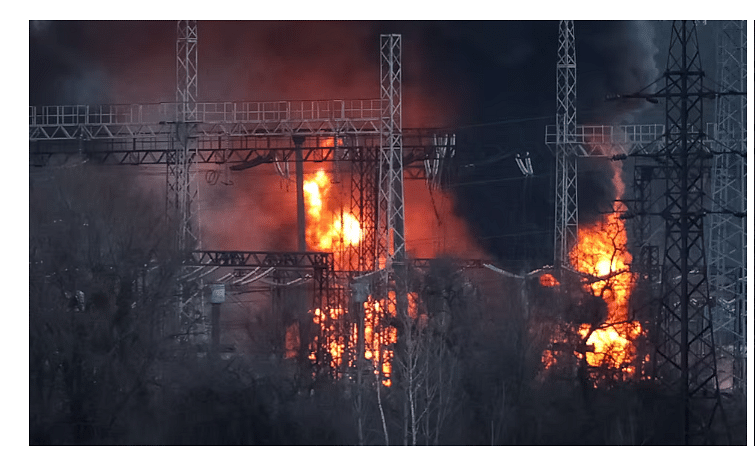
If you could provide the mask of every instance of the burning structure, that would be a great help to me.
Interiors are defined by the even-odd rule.
[[[508,394],[526,394],[531,376],[566,375],[598,391],[652,378],[652,314],[639,314],[631,302],[644,279],[627,233],[627,208],[619,205],[589,225],[577,221],[577,156],[612,156],[618,148],[630,153],[657,140],[659,126],[585,126],[576,124],[573,36],[572,21],[561,22],[557,127],[546,131],[546,143],[556,144],[555,265],[523,275],[500,270],[483,256],[459,219],[435,204],[449,197],[441,190],[462,149],[462,137],[451,130],[408,129],[403,126],[401,35],[380,35],[380,98],[367,100],[202,103],[197,100],[197,24],[192,21],[179,21],[177,51],[178,84],[176,103],[135,106],[76,106],[30,107],[30,163],[48,167],[78,155],[99,164],[167,164],[167,202],[175,237],[172,248],[182,261],[171,303],[177,312],[163,326],[199,355],[225,359],[254,357],[255,381],[286,368],[298,394],[321,394],[326,383],[342,389],[354,401],[357,443],[439,443],[459,403],[452,395],[463,386],[468,395],[480,390],[461,375],[477,362],[496,370],[502,361],[515,377],[480,377],[501,402],[486,414],[492,443],[506,438]],[[296,191],[273,203],[287,219],[265,227],[272,247],[202,249],[195,169],[208,168],[207,179],[274,167],[275,179],[260,178],[269,191],[276,182]],[[452,239],[466,242],[449,251],[409,244],[408,235],[432,235],[426,216],[432,211]],[[514,350],[493,359],[473,346],[477,327],[481,336]],[[424,200],[423,213],[405,214],[412,200]],[[619,167],[614,176],[617,202],[624,196]],[[524,176],[533,176],[532,164],[516,158]],[[506,327],[495,329],[491,318],[511,320]],[[220,285],[236,305],[214,294]],[[447,252],[457,260],[430,260]],[[505,304],[505,313],[491,310]]]

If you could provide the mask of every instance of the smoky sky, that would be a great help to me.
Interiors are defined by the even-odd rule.
[[[402,33],[404,127],[448,128],[458,135],[458,156],[448,192],[454,197],[455,209],[483,249],[509,268],[530,268],[552,262],[554,157],[544,143],[546,126],[555,120],[558,21],[397,21],[299,22],[291,21],[198,22],[199,99],[204,101],[267,100],[366,99],[379,97],[379,34]],[[30,22],[30,105],[163,102],[175,99],[175,22]],[[667,25],[640,21],[575,21],[577,64],[577,112],[578,124],[643,123],[658,109],[643,101],[606,102],[605,95],[641,90],[662,74],[668,44]],[[588,223],[610,207],[615,195],[612,166],[597,159],[579,167],[580,222]],[[529,152],[535,175],[524,178],[510,153]],[[234,198],[227,194],[215,197],[218,202]]]

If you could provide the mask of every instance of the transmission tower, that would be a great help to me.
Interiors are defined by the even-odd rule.
[[[168,215],[172,220],[176,229],[176,249],[182,252],[193,249],[197,244],[199,239],[192,225],[192,210],[197,191],[191,166],[197,147],[197,139],[193,132],[198,121],[197,104],[198,79],[197,74],[197,21],[181,21],[177,24],[176,61],[176,103],[175,138],[178,145],[174,150],[169,151],[167,161],[167,207]]]
[[[560,21],[556,86],[557,96],[556,124],[555,215],[554,250],[554,266],[570,266],[569,251],[577,243],[578,231],[577,168],[576,141],[576,58],[573,21]]]
[[[716,100],[716,120],[715,139],[717,149],[725,152],[714,157],[712,173],[712,211],[710,215],[710,229],[708,274],[711,294],[715,300],[713,319],[718,356],[724,359],[719,365],[723,386],[745,393],[746,335],[746,223],[745,219],[746,157],[746,96],[719,96]],[[722,91],[745,92],[747,79],[746,60],[746,21],[725,21],[718,35],[718,68],[717,77]]]
[[[664,195],[665,245],[663,256],[661,298],[655,372],[661,383],[678,396],[683,412],[681,437],[686,444],[710,441],[711,429],[714,417],[721,408],[708,286],[704,234],[704,176],[710,157],[704,145],[703,104],[704,93],[703,82],[704,73],[701,66],[695,25],[683,21],[673,23],[665,79],[667,86],[656,95],[666,99],[666,128],[665,149],[662,153],[663,168],[666,188]]]

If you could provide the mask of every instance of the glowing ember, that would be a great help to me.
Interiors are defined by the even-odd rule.
[[[546,349],[543,353],[542,358],[541,356],[541,361],[543,364],[545,369],[547,369],[554,365],[556,363],[556,359],[553,352],[550,350]]]
[[[540,278],[540,284],[545,287],[554,287],[559,285],[560,283],[558,281],[552,274],[546,273],[547,274],[543,274]]]
[[[296,357],[298,353],[300,344],[299,333],[299,322],[294,323],[287,327],[285,337],[285,352],[284,357],[287,359],[292,359]]]

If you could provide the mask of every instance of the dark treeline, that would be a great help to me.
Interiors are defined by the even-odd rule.
[[[578,359],[554,372],[543,372],[542,352],[552,344],[555,326],[569,322],[600,321],[605,306],[585,296],[577,286],[559,302],[551,290],[541,287],[537,279],[525,282],[489,272],[461,273],[450,262],[438,261],[426,273],[412,275],[409,288],[418,295],[419,318],[395,322],[400,335],[390,388],[378,383],[370,371],[360,381],[353,376],[336,379],[314,371],[307,360],[284,359],[274,346],[257,354],[237,353],[224,360],[203,356],[181,342],[181,336],[162,328],[176,314],[174,292],[179,266],[172,263],[161,200],[120,177],[76,167],[32,179],[30,193],[29,443],[33,445],[130,444],[209,445],[380,445],[526,445],[679,444],[679,405],[646,382],[615,382],[597,387]],[[745,408],[725,399],[729,426],[744,426]],[[715,441],[725,442],[724,432],[716,425]]]

